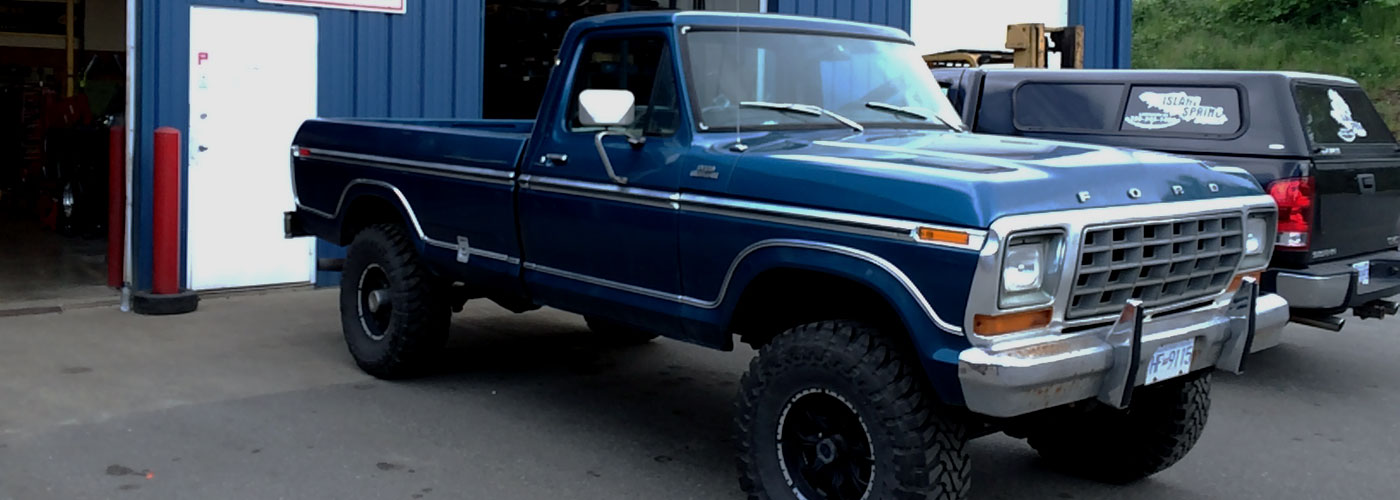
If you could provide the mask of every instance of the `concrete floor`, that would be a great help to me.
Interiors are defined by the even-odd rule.
[[[516,316],[482,302],[455,318],[452,362],[435,376],[397,384],[369,379],[353,366],[339,336],[334,290],[207,299],[195,315],[154,319],[94,308],[53,315],[0,318],[0,499],[173,498],[229,499],[260,498],[467,498],[496,499],[739,498],[729,436],[736,382],[753,352],[717,352],[666,340],[634,348],[603,348],[590,343],[579,317],[549,310]],[[1292,328],[1283,345],[1255,356],[1246,376],[1216,375],[1211,420],[1198,447],[1179,465],[1138,484],[1111,487],[1050,472],[1022,442],[999,435],[973,441],[974,498],[1260,498],[1393,498],[1400,485],[1400,362],[1399,321],[1357,321],[1341,333]]]
[[[115,296],[116,292],[106,289],[106,240],[62,236],[39,225],[37,221],[25,220],[0,212],[0,309],[41,301],[64,300],[76,301]]]

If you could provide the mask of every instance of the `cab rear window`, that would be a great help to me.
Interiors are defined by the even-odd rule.
[[[1362,89],[1357,87],[1333,86],[1310,84],[1297,84],[1294,91],[1303,128],[1310,142],[1315,145],[1321,144],[1338,145],[1357,143],[1390,143],[1395,141],[1384,121]]]
[[[1194,87],[1132,86],[1124,110],[1119,129],[1124,132],[1198,135],[1209,136],[1231,135],[1240,130],[1241,125],[1240,98],[1238,89],[1227,87]]]
[[[1021,85],[1016,91],[1014,97],[1014,120],[1016,128],[1027,131],[1083,131],[1098,132],[1114,130],[1124,87],[1120,84],[1046,83],[1033,82]]]

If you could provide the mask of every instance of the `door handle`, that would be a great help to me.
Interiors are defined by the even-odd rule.
[[[208,151],[209,148],[203,145],[201,145],[197,147],[197,151],[200,152],[204,152]]]
[[[539,161],[539,165],[548,167],[549,166],[562,166],[568,163],[568,154],[550,153],[542,156]]]
[[[1368,173],[1357,174],[1356,178],[1361,194],[1372,194],[1376,192],[1376,182],[1374,174]]]

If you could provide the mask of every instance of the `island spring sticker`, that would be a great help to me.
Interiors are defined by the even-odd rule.
[[[1144,91],[1136,97],[1146,106],[1146,110],[1124,118],[1124,122],[1139,129],[1156,130],[1172,127],[1182,123],[1187,123],[1204,126],[1223,126],[1230,121],[1224,107],[1204,105],[1202,97],[1198,95],[1193,95],[1180,91],[1166,93],[1160,92]]]

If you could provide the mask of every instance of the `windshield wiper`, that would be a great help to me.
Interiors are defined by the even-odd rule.
[[[779,111],[787,111],[817,116],[828,116],[849,127],[858,132],[864,132],[864,127],[855,121],[843,116],[815,105],[792,103],[779,103],[760,101],[745,101],[740,103],[740,107],[749,107],[774,110]]]
[[[951,121],[937,114],[929,114],[912,107],[904,106],[899,106],[882,102],[867,102],[865,107],[869,108],[917,118],[925,121],[932,120],[936,120],[951,129],[957,132],[963,132],[966,130],[962,126],[951,122]]]

